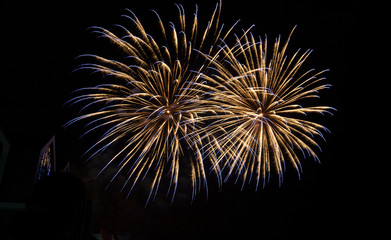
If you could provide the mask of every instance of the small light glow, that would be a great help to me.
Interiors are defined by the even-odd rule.
[[[259,117],[263,117],[263,113],[261,113],[260,112]]]
[[[170,112],[170,110],[166,110],[166,113],[169,114]]]

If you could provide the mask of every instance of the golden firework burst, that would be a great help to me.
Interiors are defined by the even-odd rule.
[[[81,65],[77,70],[87,70],[101,74],[105,82],[92,87],[77,90],[78,95],[69,101],[74,104],[82,104],[82,110],[88,112],[68,122],[66,126],[81,121],[88,121],[85,135],[98,129],[105,129],[100,139],[85,152],[90,154],[89,159],[111,147],[117,149],[113,157],[104,160],[105,165],[98,175],[112,165],[117,169],[111,178],[110,184],[120,175],[125,177],[122,190],[128,186],[128,196],[136,184],[147,176],[151,177],[150,191],[147,203],[155,197],[163,177],[168,175],[169,185],[167,193],[174,199],[181,171],[187,170],[191,180],[192,200],[202,188],[207,189],[207,171],[215,172],[220,188],[222,183],[222,173],[226,172],[225,180],[235,174],[243,183],[256,179],[256,190],[262,180],[264,185],[274,168],[281,184],[286,162],[290,162],[300,177],[301,171],[300,154],[318,159],[315,148],[320,148],[316,141],[316,136],[322,137],[327,128],[311,120],[309,113],[330,113],[335,108],[317,105],[315,99],[319,97],[318,92],[331,86],[324,83],[323,71],[303,70],[303,66],[312,51],[296,52],[289,57],[287,51],[290,35],[284,44],[279,37],[273,44],[271,52],[266,39],[256,39],[250,31],[252,27],[236,38],[233,46],[225,42],[234,27],[226,29],[220,24],[221,0],[216,6],[206,27],[199,27],[197,9],[189,22],[182,5],[176,5],[179,13],[178,24],[165,24],[154,10],[158,36],[151,35],[132,11],[122,16],[131,22],[132,28],[116,25],[119,34],[100,27],[92,27],[92,31],[107,39],[120,50],[119,58],[111,59],[87,53],[81,57],[92,61]]]
[[[164,175],[170,175],[170,183],[168,191],[174,197],[178,182],[181,166],[189,167],[194,196],[202,187],[207,188],[202,142],[200,136],[189,137],[189,133],[196,132],[200,129],[199,115],[209,111],[209,106],[202,97],[203,89],[193,84],[200,82],[199,73],[207,69],[206,60],[201,52],[213,56],[218,50],[216,43],[225,39],[232,29],[225,30],[219,22],[221,7],[221,1],[216,6],[206,27],[201,29],[198,23],[197,9],[189,25],[186,19],[182,5],[177,5],[179,13],[178,27],[171,22],[166,26],[154,10],[160,35],[155,37],[148,33],[139,19],[129,9],[127,15],[123,15],[133,26],[132,30],[117,24],[118,29],[122,31],[122,36],[100,27],[90,28],[100,36],[106,38],[121,51],[125,58],[116,60],[90,54],[81,55],[85,58],[92,58],[93,62],[82,64],[77,70],[85,69],[102,74],[108,83],[78,90],[79,95],[73,98],[70,102],[85,104],[83,109],[92,111],[72,120],[67,125],[83,120],[91,121],[86,125],[90,128],[87,133],[100,128],[107,129],[98,142],[89,149],[90,158],[119,142],[124,145],[115,156],[107,162],[101,173],[110,165],[117,164],[118,168],[110,183],[122,172],[128,175],[123,187],[131,184],[130,190],[149,173],[153,176],[148,201],[155,196]],[[219,168],[214,168],[219,180]],[[214,159],[208,158],[215,165]]]
[[[213,116],[207,116],[209,120],[213,119],[210,125],[199,131],[208,133],[207,138],[214,140],[203,146],[215,160],[216,167],[229,170],[225,180],[235,172],[238,179],[242,178],[243,186],[246,181],[250,182],[252,178],[256,178],[256,189],[262,179],[264,186],[272,168],[276,170],[281,183],[286,160],[290,162],[297,171],[300,178],[301,166],[298,152],[302,152],[304,157],[308,155],[318,160],[314,147],[320,148],[313,137],[318,136],[323,138],[322,131],[329,131],[323,126],[313,121],[306,115],[313,113],[330,113],[334,108],[326,106],[317,106],[313,100],[318,97],[318,91],[329,88],[330,84],[324,84],[322,75],[327,70],[318,72],[313,69],[306,71],[300,70],[310,54],[311,49],[302,53],[298,51],[290,57],[287,56],[287,48],[291,33],[284,45],[279,37],[274,44],[270,57],[268,53],[267,39],[257,39],[247,30],[242,36],[236,38],[236,44],[232,47],[222,43],[220,52],[212,56],[206,56],[210,61],[215,74],[201,75],[210,84],[202,86],[208,90],[213,84],[213,93],[208,100],[215,103],[211,107],[217,113]]]

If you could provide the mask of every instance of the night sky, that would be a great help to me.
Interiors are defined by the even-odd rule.
[[[120,15],[125,13],[125,8],[131,9],[144,24],[154,15],[148,9],[157,10],[164,22],[177,19],[177,9],[173,3],[184,4],[186,14],[191,15],[198,3],[199,20],[205,22],[213,11],[216,1],[149,1],[128,1],[123,2],[111,1],[71,1],[42,3],[9,1],[2,3],[2,59],[7,60],[1,65],[0,100],[0,128],[12,145],[1,187],[1,201],[27,202],[31,198],[32,186],[39,151],[54,134],[56,139],[58,169],[62,169],[69,160],[74,173],[85,182],[88,198],[92,200],[92,232],[101,227],[132,239],[226,239],[258,237],[262,239],[281,239],[295,236],[304,239],[318,239],[322,237],[351,236],[345,225],[352,218],[351,195],[357,183],[352,177],[352,158],[346,145],[349,140],[346,123],[349,94],[348,87],[354,80],[353,70],[358,56],[356,39],[358,24],[357,4],[353,0],[341,3],[310,1],[223,1],[221,20],[228,26],[241,19],[237,32],[254,24],[253,35],[268,36],[270,43],[280,34],[284,40],[293,27],[297,25],[290,44],[291,54],[299,48],[314,50],[304,68],[331,69],[324,75],[333,87],[320,93],[322,103],[339,109],[334,116],[315,117],[330,130],[331,134],[325,134],[326,142],[318,140],[323,151],[319,152],[320,164],[309,158],[303,160],[303,173],[300,181],[294,169],[288,164],[283,183],[279,188],[275,174],[266,187],[255,192],[253,185],[247,185],[242,192],[239,186],[228,180],[220,193],[211,179],[208,201],[202,192],[191,206],[186,191],[179,193],[172,206],[163,194],[144,209],[146,196],[141,187],[140,194],[132,194],[126,201],[125,194],[120,194],[115,186],[105,191],[105,178],[94,180],[93,173],[98,166],[83,163],[82,154],[95,139],[78,140],[83,128],[77,126],[65,129],[61,126],[77,115],[77,109],[63,104],[72,97],[72,90],[94,84],[84,79],[88,73],[71,73],[81,62],[74,58],[83,53],[105,54],[107,43],[89,32],[88,27],[97,26],[108,28],[121,21]]]

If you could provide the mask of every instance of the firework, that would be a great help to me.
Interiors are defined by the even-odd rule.
[[[222,43],[219,54],[212,56],[207,56],[212,63],[211,68],[216,73],[202,76],[209,84],[204,88],[216,90],[209,99],[214,103],[215,115],[208,118],[212,120],[209,126],[201,130],[209,133],[208,139],[213,135],[213,141],[204,146],[211,156],[215,157],[216,166],[227,172],[226,180],[234,173],[243,181],[243,185],[255,178],[257,190],[262,180],[264,186],[270,175],[271,169],[275,169],[281,183],[286,161],[292,164],[300,177],[301,168],[299,153],[304,157],[308,155],[318,160],[314,148],[320,148],[314,139],[316,135],[323,138],[322,131],[329,131],[325,127],[310,120],[306,115],[313,113],[330,113],[331,107],[314,105],[314,98],[318,98],[318,91],[331,86],[322,83],[325,77],[321,77],[326,70],[318,72],[313,69],[306,71],[299,71],[312,51],[308,50],[302,53],[298,51],[289,58],[286,53],[288,44],[291,34],[286,42],[282,44],[279,37],[275,42],[270,57],[268,51],[267,38],[257,40],[248,30],[240,37],[236,37],[236,44],[232,47]]]
[[[86,151],[90,159],[108,149],[115,149],[115,153],[110,159],[103,159],[105,165],[98,175],[114,165],[116,171],[110,179],[109,184],[120,176],[126,176],[122,190],[127,189],[129,195],[137,183],[149,176],[151,184],[147,203],[155,197],[162,180],[167,176],[169,184],[167,192],[174,199],[180,176],[190,176],[192,189],[192,200],[202,188],[207,190],[207,171],[214,172],[221,188],[222,172],[226,172],[225,181],[233,175],[244,184],[255,178],[257,190],[260,183],[264,186],[270,177],[270,173],[274,168],[281,184],[285,166],[287,161],[301,174],[300,154],[318,159],[315,148],[320,148],[316,141],[316,136],[323,138],[323,132],[328,132],[327,128],[309,119],[307,115],[314,113],[331,113],[332,107],[314,105],[319,91],[331,87],[324,83],[323,71],[301,70],[312,50],[298,51],[291,56],[286,55],[291,32],[285,44],[278,38],[270,50],[266,39],[256,39],[250,31],[251,27],[236,39],[233,46],[224,43],[234,27],[226,29],[220,23],[221,1],[216,6],[206,27],[199,27],[197,9],[189,22],[182,5],[176,5],[179,13],[177,25],[173,23],[165,24],[156,12],[152,11],[156,19],[156,35],[149,34],[134,13],[129,10],[125,17],[133,28],[117,25],[118,33],[99,27],[92,27],[93,32],[106,39],[119,49],[120,57],[112,59],[90,54],[80,56],[92,62],[81,64],[77,70],[88,70],[102,75],[104,82],[95,86],[76,90],[77,96],[69,101],[73,104],[81,104],[84,114],[68,122],[66,126],[81,121],[88,121],[85,135],[100,129],[104,131],[99,140]]]
[[[189,169],[194,196],[202,187],[207,188],[205,168],[205,155],[201,137],[194,134],[189,138],[189,132],[204,132],[200,130],[200,115],[210,111],[210,104],[204,99],[203,88],[194,84],[204,80],[199,77],[207,68],[205,55],[211,56],[218,51],[216,45],[218,41],[223,41],[233,28],[225,30],[219,22],[221,7],[221,2],[216,7],[206,27],[201,29],[198,23],[196,10],[189,24],[186,20],[184,9],[181,5],[177,5],[179,13],[178,27],[171,22],[165,25],[157,13],[153,11],[159,31],[157,37],[148,33],[139,19],[129,9],[127,15],[122,15],[132,24],[132,29],[116,24],[121,35],[100,27],[90,28],[101,37],[107,38],[125,57],[117,60],[89,54],[80,57],[92,59],[92,63],[82,64],[77,70],[85,69],[102,74],[106,82],[92,87],[79,89],[76,96],[69,102],[83,104],[82,111],[90,111],[70,121],[67,125],[87,120],[87,134],[98,129],[105,129],[104,134],[87,152],[91,158],[114,145],[122,145],[113,158],[108,159],[100,174],[109,166],[117,165],[117,171],[111,179],[110,183],[123,173],[127,178],[123,185],[123,190],[128,184],[131,192],[136,183],[142,180],[149,174],[153,177],[147,202],[154,197],[164,176],[168,175],[170,183],[167,193],[174,197],[178,183],[180,169]],[[216,158],[207,158],[218,177],[220,173]]]

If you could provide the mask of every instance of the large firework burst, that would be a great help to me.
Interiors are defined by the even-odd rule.
[[[190,132],[200,132],[199,115],[209,111],[210,107],[202,97],[203,89],[193,84],[203,80],[198,77],[207,67],[203,53],[212,56],[218,50],[215,45],[226,37],[232,28],[225,30],[219,22],[221,2],[216,7],[206,27],[202,29],[198,26],[197,9],[188,25],[182,5],[177,5],[179,13],[179,27],[171,22],[166,26],[154,10],[159,36],[149,35],[140,20],[128,9],[129,14],[122,16],[129,20],[132,25],[132,30],[118,24],[121,35],[100,27],[93,27],[92,30],[100,36],[109,39],[113,45],[117,46],[125,57],[118,60],[87,54],[81,57],[93,59],[93,63],[82,64],[77,70],[85,69],[102,74],[107,82],[93,87],[85,88],[76,91],[79,95],[70,101],[84,104],[83,111],[91,111],[74,119],[67,125],[83,120],[89,121],[87,133],[99,129],[106,129],[100,140],[89,149],[90,158],[119,142],[123,145],[114,156],[108,160],[105,166],[99,174],[109,166],[115,164],[118,168],[110,183],[120,174],[124,174],[128,177],[123,186],[131,185],[130,190],[149,173],[153,178],[148,199],[155,196],[163,177],[168,174],[170,182],[168,192],[174,196],[177,187],[180,168],[189,168],[193,190],[193,197],[200,188],[207,186],[202,142],[200,136],[189,137]],[[217,166],[213,158],[208,158],[213,166]],[[219,168],[214,167],[215,173],[219,176]]]
[[[290,36],[283,45],[278,37],[269,57],[267,39],[256,39],[249,31],[236,40],[236,44],[232,47],[222,43],[220,53],[209,57],[212,64],[211,68],[216,73],[202,76],[210,83],[204,88],[214,91],[210,99],[214,104],[215,115],[208,118],[213,120],[207,128],[202,130],[214,136],[213,141],[204,146],[211,156],[218,156],[216,160],[216,167],[229,170],[226,179],[233,173],[237,173],[237,180],[241,178],[243,183],[250,182],[255,177],[257,189],[262,179],[264,185],[270,174],[271,169],[275,169],[281,183],[286,160],[290,162],[297,171],[300,178],[301,166],[298,154],[308,155],[319,160],[313,148],[320,148],[313,138],[318,135],[323,138],[322,131],[329,131],[325,127],[312,121],[306,115],[310,113],[325,113],[335,109],[331,107],[315,105],[314,98],[318,98],[318,91],[329,87],[331,85],[322,83],[322,74],[327,70],[318,72],[313,69],[306,71],[299,71],[310,54],[311,49],[302,53],[298,51],[288,58],[286,52]]]

